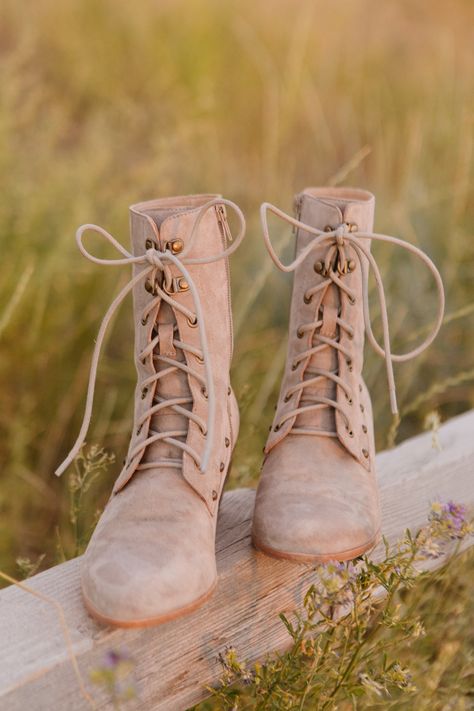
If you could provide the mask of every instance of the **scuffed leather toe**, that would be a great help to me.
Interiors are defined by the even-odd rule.
[[[348,454],[337,440],[324,441],[324,456],[321,456],[321,442],[309,437],[304,443],[290,435],[278,448],[270,453],[264,464],[257,494],[253,525],[253,539],[256,547],[275,556],[304,561],[344,560],[356,557],[372,547],[377,541],[380,525],[378,500],[374,474],[369,472]]]
[[[211,592],[216,582],[216,570],[214,548],[214,524],[206,508],[199,498],[175,472],[162,471],[144,476],[137,475],[123,491],[111,498],[92,538],[82,562],[81,571],[82,589],[85,603],[92,615],[102,622],[122,626],[138,626],[157,623],[185,613],[198,606]],[[190,531],[189,521],[194,524]]]

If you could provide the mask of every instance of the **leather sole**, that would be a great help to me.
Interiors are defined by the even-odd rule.
[[[271,557],[286,560],[303,563],[325,563],[333,561],[342,562],[349,561],[354,559],[373,549],[381,539],[380,529],[374,536],[365,543],[360,546],[342,551],[333,553],[314,555],[303,554],[284,551],[272,548],[259,542],[252,533],[252,543],[257,550]]]
[[[139,628],[156,626],[192,613],[207,601],[213,593],[217,584],[217,579],[205,594],[198,598],[190,604],[162,615],[141,619],[121,620],[111,617],[99,613],[88,599],[82,589],[82,595],[84,604],[89,614],[97,621],[104,625],[122,628]]]

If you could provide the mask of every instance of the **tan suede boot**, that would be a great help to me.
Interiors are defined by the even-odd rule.
[[[261,205],[264,238],[272,259],[283,272],[295,271],[290,315],[288,354],[275,417],[265,449],[265,457],[256,499],[253,527],[253,541],[257,548],[273,556],[303,561],[349,560],[372,548],[380,537],[380,512],[375,470],[373,425],[371,401],[362,376],[364,337],[366,331],[372,345],[386,360],[392,411],[397,412],[392,363],[414,357],[431,343],[440,327],[444,308],[442,280],[430,259],[418,249],[396,238],[372,233],[375,200],[373,195],[363,190],[324,188],[309,188],[296,197],[296,219],[267,204]],[[439,308],[436,326],[424,343],[412,352],[399,356],[391,354],[386,306],[380,273],[370,251],[371,240],[385,241],[404,247],[423,261],[434,274],[439,294]],[[283,265],[273,250],[268,234],[267,210],[291,223],[296,229],[296,258],[289,266]],[[376,279],[383,323],[384,347],[380,347],[373,337],[368,314],[367,287],[369,266]]]
[[[78,440],[57,474],[62,474],[82,446],[90,420],[98,358],[105,330],[115,309],[132,288],[134,297],[135,355],[138,378],[135,402],[134,427],[127,457],[111,497],[91,539],[81,565],[83,598],[92,616],[105,623],[124,627],[152,625],[192,611],[209,596],[216,583],[215,535],[218,506],[239,427],[238,407],[228,378],[232,354],[232,323],[228,259],[244,237],[245,220],[238,206],[217,196],[203,195],[150,201],[131,206],[132,255],[102,228],[86,224],[77,231],[79,249],[94,262],[105,265],[130,264],[134,266],[133,278],[114,300],[101,325],[93,357],[85,417]],[[121,252],[121,259],[106,260],[94,258],[83,246],[83,234],[89,229],[100,233]],[[232,207],[240,222],[239,234],[233,242],[226,219],[225,205]]]

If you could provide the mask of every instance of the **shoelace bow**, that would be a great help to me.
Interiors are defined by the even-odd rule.
[[[202,473],[206,472],[213,445],[216,404],[209,347],[199,294],[191,275],[185,265],[209,264],[228,257],[238,248],[245,234],[245,218],[239,207],[233,202],[223,198],[215,198],[203,205],[198,213],[189,237],[179,258],[168,249],[163,251],[153,248],[147,249],[143,255],[135,256],[128,251],[109,233],[101,227],[93,224],[82,225],[76,232],[76,241],[82,254],[96,264],[111,266],[142,264],[148,265],[131,279],[114,299],[101,322],[92,357],[84,416],[78,437],[69,454],[55,472],[58,477],[67,469],[79,452],[85,440],[91,419],[97,371],[101,350],[107,329],[117,309],[128,294],[139,282],[149,279],[154,286],[153,298],[142,312],[141,325],[146,328],[149,315],[162,300],[178,311],[185,315],[191,325],[199,328],[200,350],[173,339],[174,346],[184,352],[190,352],[197,356],[204,365],[204,377],[181,361],[152,353],[159,341],[158,335],[152,339],[138,356],[144,363],[150,355],[170,366],[141,381],[142,392],[176,369],[180,369],[197,380],[206,394],[208,402],[207,423],[182,405],[192,403],[192,398],[157,398],[158,402],[152,405],[142,416],[138,424],[138,431],[152,415],[168,407],[197,423],[206,438],[202,457],[186,443],[176,438],[187,434],[187,430],[179,430],[159,432],[150,430],[147,438],[136,446],[130,454],[129,463],[152,443],[161,440],[174,445],[191,456]],[[231,245],[218,254],[209,257],[195,258],[188,257],[204,214],[211,208],[218,205],[226,205],[236,213],[239,221],[239,231]],[[117,259],[100,259],[89,253],[83,245],[83,236],[86,231],[95,231],[107,239],[124,257]],[[187,282],[193,299],[194,313],[167,293],[166,288],[170,288],[173,280],[171,265],[175,265]],[[163,464],[182,467],[182,460],[160,459],[159,461],[138,465],[141,469]],[[156,224],[149,216],[145,216],[158,239],[159,233]],[[163,287],[156,278],[159,272],[163,274]]]
[[[351,271],[357,266],[348,257],[347,248],[351,246],[362,271],[364,324],[368,338],[375,351],[385,359],[392,414],[398,414],[393,363],[407,361],[419,355],[433,342],[442,324],[445,300],[442,280],[438,270],[430,258],[417,247],[396,237],[377,233],[354,230],[346,223],[342,223],[333,230],[323,231],[309,225],[285,213],[270,203],[263,203],[260,210],[264,241],[273,263],[282,271],[287,273],[295,271],[318,246],[328,243],[328,250],[322,263],[318,264],[318,270],[326,279],[306,292],[304,301],[309,302],[314,295],[334,284],[346,294],[351,303],[355,303],[356,295],[344,282],[342,277],[347,270]],[[360,241],[361,237],[400,246],[420,259],[428,268],[434,278],[438,294],[438,311],[433,330],[419,346],[405,354],[393,354],[391,350],[388,318],[384,288],[379,268],[371,252]],[[270,240],[267,217],[268,210],[295,227],[316,236],[291,263],[284,265],[277,255]],[[338,341],[316,332],[322,325],[322,319],[298,327],[298,336],[302,337],[305,332],[313,332],[320,343],[300,354],[291,365],[295,370],[299,363],[327,347],[334,348],[350,359],[350,354]],[[364,257],[366,258],[375,278],[380,305],[383,336],[383,347],[376,341],[371,327],[368,294],[368,278]],[[284,397],[286,401],[296,392],[316,383],[320,379],[324,377],[341,386],[349,400],[352,396],[347,385],[337,372],[317,368],[316,377],[304,380],[289,390]],[[334,400],[320,396],[311,396],[314,403],[296,408],[287,413],[276,426],[276,431],[288,420],[300,414],[323,407],[333,407],[347,419],[342,407]],[[336,324],[352,337],[353,333],[352,326],[337,315]],[[338,436],[331,432],[298,428],[293,432],[333,436]],[[350,433],[350,422],[345,423]]]

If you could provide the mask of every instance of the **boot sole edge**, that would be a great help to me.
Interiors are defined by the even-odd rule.
[[[379,529],[375,535],[365,543],[357,547],[338,552],[313,555],[289,552],[275,549],[262,543],[252,534],[252,542],[256,550],[261,552],[267,556],[283,560],[288,560],[301,563],[325,563],[333,561],[343,562],[352,560],[373,549],[381,541],[381,530]]]
[[[140,628],[156,626],[176,619],[187,615],[193,612],[203,605],[213,594],[217,585],[217,578],[206,593],[184,607],[176,609],[164,614],[146,618],[126,620],[122,620],[106,616],[96,610],[94,606],[88,599],[82,589],[82,596],[84,605],[89,615],[101,624],[121,628]]]

